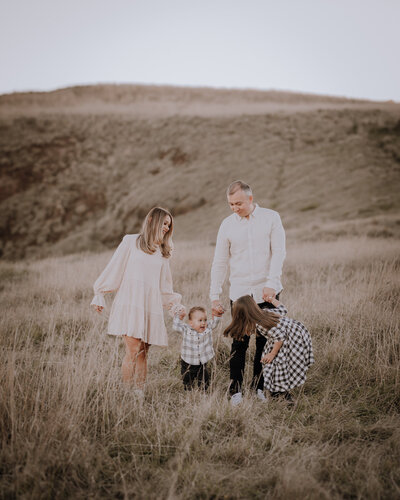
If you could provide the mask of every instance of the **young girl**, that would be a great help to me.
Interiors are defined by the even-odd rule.
[[[248,335],[257,332],[265,336],[267,340],[261,361],[265,364],[263,370],[264,386],[273,397],[282,396],[291,402],[290,389],[303,384],[305,381],[308,368],[314,361],[311,338],[309,332],[303,324],[296,320],[286,317],[287,311],[284,305],[275,299],[269,300],[275,308],[261,310],[251,296],[247,295],[241,297],[234,302],[232,312],[232,321],[223,334],[238,339],[242,337],[244,331]]]
[[[163,313],[163,307],[170,310],[171,315],[177,313],[184,317],[185,309],[181,304],[181,295],[173,292],[169,260],[172,250],[173,219],[171,214],[163,208],[155,207],[146,216],[140,234],[125,235],[107,266],[94,284],[95,296],[91,303],[99,313],[105,306],[104,293],[117,291],[111,309],[108,326],[108,335],[123,336],[126,350],[122,365],[122,377],[124,382],[132,383],[137,387],[136,394],[142,398],[147,370],[147,358],[150,345],[166,346],[168,342]]]

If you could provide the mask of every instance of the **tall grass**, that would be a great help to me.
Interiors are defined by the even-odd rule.
[[[179,373],[179,336],[171,331],[169,318],[170,344],[168,348],[151,348],[146,398],[141,406],[119,380],[123,343],[104,334],[107,318],[90,311],[91,285],[110,255],[85,254],[25,263],[0,265],[1,291],[0,409],[1,469],[0,496],[8,498],[233,498],[394,498],[400,496],[399,341],[399,270],[398,243],[387,240],[353,240],[298,245],[290,251],[285,266],[283,299],[292,316],[304,322],[312,332],[316,361],[304,386],[295,391],[295,408],[271,400],[266,406],[247,393],[242,407],[231,408],[226,396],[230,341],[221,336],[223,325],[215,336],[216,356],[213,365],[213,380],[210,394],[184,392]],[[175,289],[183,294],[186,305],[208,304],[209,269],[214,247],[180,243],[176,248],[173,265]],[[244,379],[248,385],[251,373],[249,361]],[[249,360],[255,350],[252,339]]]

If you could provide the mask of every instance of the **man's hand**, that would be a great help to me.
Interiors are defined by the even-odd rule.
[[[271,352],[262,357],[261,362],[264,363],[270,364],[272,362],[276,355]]]
[[[224,313],[224,308],[219,300],[216,300],[212,301],[212,315],[214,316],[221,317]]]
[[[276,291],[273,288],[265,287],[263,289],[263,300],[270,303],[271,299],[274,299],[276,295]]]
[[[102,306],[94,305],[93,307],[95,308],[93,309],[99,313],[101,313],[103,311],[104,307]]]

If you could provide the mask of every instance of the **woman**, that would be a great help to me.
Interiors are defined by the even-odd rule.
[[[163,208],[155,207],[146,216],[140,234],[125,236],[105,269],[94,284],[95,296],[91,303],[100,314],[105,306],[104,293],[117,291],[110,313],[108,331],[110,335],[123,336],[126,350],[122,365],[122,377],[124,382],[136,385],[136,394],[142,398],[147,371],[147,358],[150,345],[166,346],[168,341],[163,314],[163,307],[169,310],[172,316],[177,313],[183,318],[186,310],[181,304],[181,296],[173,291],[169,260],[172,250],[173,219],[171,214]]]

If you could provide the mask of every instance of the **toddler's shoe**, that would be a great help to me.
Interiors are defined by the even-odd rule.
[[[235,407],[241,404],[243,399],[241,391],[237,393],[233,394],[230,401],[231,402],[231,406]]]

